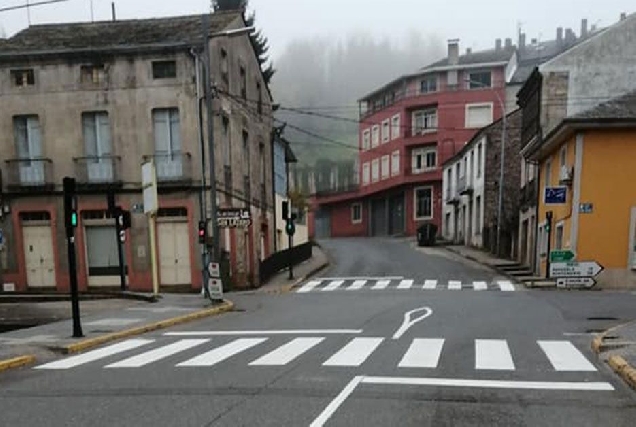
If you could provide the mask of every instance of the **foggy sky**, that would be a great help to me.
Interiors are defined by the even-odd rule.
[[[294,39],[315,36],[327,36],[341,38],[351,33],[364,31],[379,37],[389,36],[394,43],[401,43],[409,31],[415,29],[425,34],[434,33],[442,39],[460,38],[460,48],[486,49],[492,47],[496,38],[516,37],[519,24],[528,38],[553,39],[557,26],[570,27],[579,35],[581,18],[588,18],[589,25],[607,26],[617,21],[621,12],[631,13],[636,11],[633,0],[522,0],[462,0],[435,2],[427,0],[250,0],[250,8],[257,11],[257,24],[269,39],[274,59],[284,51],[286,45]],[[209,10],[209,0],[115,0],[118,19],[138,18],[200,13]],[[66,2],[31,8],[31,24],[50,22],[91,20],[90,0],[70,0]],[[0,12],[0,25],[9,36],[27,26],[27,10]],[[93,0],[95,20],[110,19],[111,0]],[[27,0],[0,0],[0,7],[24,4]]]

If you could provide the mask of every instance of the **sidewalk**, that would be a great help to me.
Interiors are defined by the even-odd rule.
[[[96,301],[80,301],[81,322],[84,338],[72,338],[73,327],[70,318],[70,302],[36,303],[12,304],[0,305],[5,314],[9,313],[17,324],[29,325],[31,322],[61,318],[67,319],[28,328],[10,331],[0,334],[0,371],[51,359],[59,355],[82,351],[123,338],[230,311],[234,307],[230,301],[214,305],[198,294],[166,294],[155,303],[123,299],[115,299]],[[22,312],[25,317],[19,317]],[[7,323],[0,319],[3,325]]]
[[[515,261],[498,258],[491,254],[482,250],[460,245],[446,245],[445,248],[449,251],[468,259],[486,266],[492,269],[516,282],[523,283],[525,287],[534,288],[556,288],[556,282],[540,277],[535,276],[533,272],[528,268]]]
[[[629,385],[636,390],[636,321],[610,329],[604,333],[594,338],[592,344],[592,348],[599,358],[604,361]]]
[[[272,277],[269,281],[254,292],[259,293],[263,293],[276,294],[289,292],[295,287],[299,285],[310,277],[316,274],[329,266],[330,262],[326,253],[318,246],[313,246],[312,251],[312,258],[300,264],[293,267],[293,275],[294,279],[290,280],[288,278],[289,273],[287,269],[281,271]]]

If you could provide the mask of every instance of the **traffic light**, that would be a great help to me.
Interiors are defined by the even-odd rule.
[[[72,209],[71,214],[71,226],[73,227],[77,227],[78,225],[78,215],[76,211]]]
[[[119,223],[121,230],[125,230],[131,228],[132,223],[131,216],[131,212],[126,210],[119,210],[118,213],[118,217],[117,219]]]
[[[289,202],[287,201],[283,201],[282,204],[282,219],[287,220],[289,216]]]
[[[65,224],[69,238],[72,234],[72,229],[78,226],[79,219],[78,217],[76,197],[76,182],[74,178],[66,177],[63,180],[64,204]]]
[[[200,221],[199,223],[198,234],[198,238],[199,244],[204,244],[206,243],[207,231],[206,222],[204,221]]]
[[[287,219],[286,226],[286,233],[291,236],[295,234],[295,225],[292,219]]]

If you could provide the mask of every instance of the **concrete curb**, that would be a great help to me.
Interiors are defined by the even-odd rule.
[[[87,350],[106,343],[156,330],[163,329],[176,325],[185,323],[200,319],[217,315],[230,311],[235,307],[231,301],[225,300],[221,305],[180,316],[120,331],[87,339],[67,345],[58,347],[51,348],[51,350],[60,352],[64,354],[71,354]]]
[[[286,292],[289,292],[300,285],[300,284],[308,279],[313,276],[327,268],[330,264],[330,262],[328,259],[320,265],[313,269],[302,277],[297,280],[292,284],[290,285],[286,285],[288,288]]]
[[[0,360],[0,372],[6,371],[12,369],[24,367],[32,364],[36,362],[36,357],[32,355],[25,355],[9,359]]]
[[[628,384],[634,389],[636,389],[636,369],[629,364],[624,358],[618,355],[613,355],[608,358],[608,363],[613,370]]]

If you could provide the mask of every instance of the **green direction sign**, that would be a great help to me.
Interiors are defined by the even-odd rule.
[[[570,250],[555,250],[550,252],[550,262],[568,262],[574,260],[575,256],[574,252]]]

